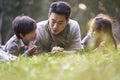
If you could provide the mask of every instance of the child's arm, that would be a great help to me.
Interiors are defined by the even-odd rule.
[[[19,51],[20,47],[19,48],[18,44],[14,43],[8,43],[10,44],[5,45],[5,52],[6,50],[8,54],[13,54],[11,55],[19,56],[20,49]],[[21,53],[23,51],[21,48]]]
[[[37,54],[37,47],[34,45],[31,46],[27,48],[29,49],[26,51],[25,52],[23,55],[24,56],[31,56]]]
[[[33,45],[29,47],[28,47],[27,51],[24,46],[22,47],[23,46],[19,46],[21,45],[13,42],[11,43],[10,43],[6,45],[5,44],[5,49],[8,53],[13,55],[18,56],[22,54],[24,55],[22,56],[29,56],[33,55],[36,51],[36,48],[38,48],[34,45]]]

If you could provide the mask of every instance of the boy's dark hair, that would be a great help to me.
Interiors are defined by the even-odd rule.
[[[14,32],[19,39],[21,38],[20,35],[21,34],[24,36],[29,33],[35,29],[36,29],[37,25],[36,27],[36,21],[31,18],[27,16],[19,16],[15,18],[12,22],[12,27],[14,31]]]
[[[49,12],[50,14],[53,13],[61,14],[66,16],[66,20],[67,19],[70,17],[71,11],[71,7],[67,2],[61,1],[57,1],[59,2],[53,2],[50,6]]]

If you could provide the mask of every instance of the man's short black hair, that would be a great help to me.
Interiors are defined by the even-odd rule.
[[[69,18],[71,13],[71,7],[67,2],[61,1],[57,1],[59,2],[53,2],[50,6],[49,12],[50,14],[53,13],[61,14],[66,16],[66,18]]]
[[[36,21],[31,18],[27,16],[19,16],[15,18],[12,22],[12,27],[14,31],[14,32],[19,39],[21,38],[20,35],[21,34],[24,36],[29,33],[35,29],[36,29],[37,25],[36,27]]]

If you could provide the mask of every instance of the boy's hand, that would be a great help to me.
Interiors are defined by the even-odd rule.
[[[33,45],[28,48],[28,52],[32,55],[37,54],[37,46],[35,45]]]

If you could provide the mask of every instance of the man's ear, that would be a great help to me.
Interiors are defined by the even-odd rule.
[[[48,19],[50,17],[50,13],[48,13]]]
[[[20,33],[20,37],[23,39],[24,36]]]
[[[69,22],[69,18],[67,18],[66,20],[67,24]]]

